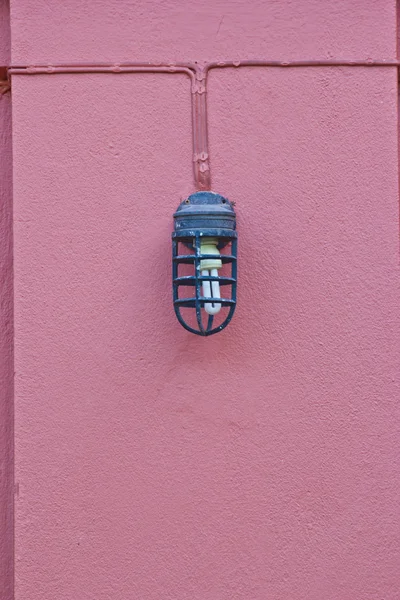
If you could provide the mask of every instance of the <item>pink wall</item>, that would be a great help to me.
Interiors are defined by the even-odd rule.
[[[12,472],[13,462],[12,399],[13,359],[13,330],[12,291],[12,212],[11,208],[12,196],[11,102],[10,94],[1,95],[0,88],[0,590],[0,600],[11,600],[13,584],[13,541],[12,518],[13,486]],[[0,67],[10,64],[10,35],[8,2],[0,0]]]
[[[397,73],[395,68],[329,68],[287,70],[253,68],[212,72],[208,91],[213,188],[237,203],[240,238],[240,285],[238,310],[230,327],[212,338],[200,339],[184,331],[175,320],[171,304],[170,241],[172,214],[180,200],[192,191],[189,81],[182,75],[95,75],[13,76],[15,339],[16,600],[126,599],[155,600],[398,600],[399,581],[399,362],[398,172]],[[78,61],[270,59],[305,58],[394,59],[396,40],[394,0],[262,2],[202,0],[190,7],[180,1],[60,2],[13,0],[12,13],[13,63],[18,65]]]

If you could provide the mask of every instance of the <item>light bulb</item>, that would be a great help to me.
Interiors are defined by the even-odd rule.
[[[218,277],[218,271],[222,266],[222,262],[220,258],[215,258],[216,255],[221,255],[217,247],[218,240],[214,238],[204,238],[201,243],[200,250],[202,256],[214,255],[214,258],[205,258],[200,261],[201,276],[207,276]],[[202,287],[203,289],[203,296],[206,298],[221,298],[219,281],[203,281]],[[216,315],[221,309],[221,303],[210,302],[204,304],[205,311],[210,315]]]

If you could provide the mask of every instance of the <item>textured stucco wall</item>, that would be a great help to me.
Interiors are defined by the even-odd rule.
[[[397,72],[393,68],[293,70],[241,69],[210,74],[209,107],[213,188],[237,203],[240,237],[240,289],[238,310],[230,327],[211,339],[200,339],[185,332],[174,319],[170,287],[170,234],[172,213],[180,200],[192,191],[189,83],[182,75],[105,75],[14,77],[13,86],[15,316],[16,600],[126,599],[162,600],[398,600],[399,544],[399,333]],[[195,60],[253,58],[395,58],[395,1],[279,2],[203,1],[190,6],[183,2],[59,2],[14,0],[12,8],[13,63],[145,60]]]
[[[13,583],[13,542],[12,519],[13,487],[12,475],[13,459],[12,410],[13,348],[12,281],[12,158],[11,135],[11,100],[9,94],[0,95],[0,596],[1,600],[11,600]],[[10,35],[8,2],[0,0],[0,66],[8,65],[10,61]]]

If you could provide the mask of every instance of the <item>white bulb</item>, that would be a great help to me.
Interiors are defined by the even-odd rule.
[[[222,262],[220,258],[220,253],[218,249],[218,239],[205,237],[201,242],[200,252],[202,257],[200,264],[201,275],[207,277],[211,274],[212,277],[218,277],[218,271],[222,266]],[[203,297],[208,298],[221,298],[219,281],[203,281]],[[208,302],[204,304],[205,311],[210,315],[216,315],[221,309],[221,303],[212,302]]]
[[[206,298],[221,298],[220,291],[220,286],[218,281],[203,281],[203,296]],[[211,303],[205,303],[204,308],[207,313],[211,315],[217,314],[221,309],[221,304],[213,302]],[[218,269],[214,268],[215,269],[211,269],[211,277],[218,277]],[[204,270],[201,272],[202,276],[209,276],[210,273],[209,270]]]

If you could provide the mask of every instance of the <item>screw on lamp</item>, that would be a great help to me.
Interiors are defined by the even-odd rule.
[[[176,316],[183,327],[189,331],[198,335],[207,336],[217,333],[226,327],[232,318],[236,305],[237,271],[237,246],[236,215],[231,202],[220,195],[209,191],[201,191],[193,194],[181,203],[174,215],[174,230],[172,234],[173,257],[173,300]],[[220,295],[223,288],[224,294]]]

